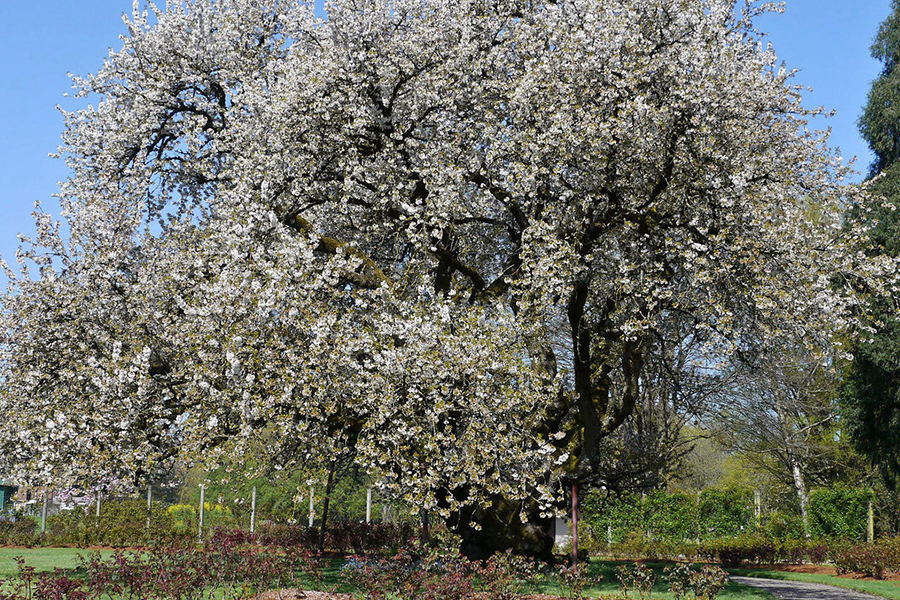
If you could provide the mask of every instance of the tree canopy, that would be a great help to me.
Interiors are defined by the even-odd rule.
[[[900,333],[896,297],[885,297],[879,294],[872,294],[867,298],[869,315],[860,339],[853,347],[853,360],[848,371],[842,395],[842,400],[847,425],[857,448],[880,468],[888,483],[893,484],[900,468]],[[894,1],[888,17],[880,26],[871,49],[872,56],[884,63],[882,73],[872,84],[864,111],[859,120],[859,129],[875,155],[868,187],[882,199],[869,210],[850,210],[849,218],[867,229],[869,242],[868,255],[874,259],[900,256],[900,222],[896,213],[900,199],[900,143],[900,116],[897,112],[897,103],[900,98],[900,70],[897,63],[900,58],[900,3]]]
[[[865,235],[842,225],[843,210],[866,200],[841,182],[846,169],[825,145],[825,134],[809,131],[797,86],[752,23],[767,7],[722,0],[569,0],[544,3],[521,0],[353,0],[326,3],[327,20],[317,16],[312,3],[282,0],[198,0],[137,11],[126,22],[130,33],[94,75],[74,78],[80,94],[97,99],[92,107],[66,114],[62,155],[72,171],[59,193],[69,237],[50,216],[37,210],[37,235],[23,247],[2,307],[2,468],[25,479],[88,484],[103,473],[148,479],[175,459],[213,461],[255,443],[269,448],[273,468],[350,453],[382,485],[441,512],[482,499],[487,491],[551,504],[554,489],[567,480],[601,484],[628,458],[608,442],[653,399],[667,411],[694,410],[724,363],[751,359],[773,339],[790,334],[813,348],[828,346],[859,305],[843,278],[879,286],[891,264],[858,251]]]

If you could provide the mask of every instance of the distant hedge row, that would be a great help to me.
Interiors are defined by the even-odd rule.
[[[596,537],[605,540],[610,536],[613,543],[621,543],[637,536],[665,542],[678,542],[732,538],[760,530],[755,517],[753,491],[740,488],[710,488],[702,491],[699,495],[680,492],[653,491],[645,495],[630,494],[619,497],[607,497],[603,494],[594,492],[588,494],[582,504],[583,518],[592,529]],[[865,539],[867,527],[867,506],[872,493],[865,489],[838,485],[811,491],[809,506],[809,534],[814,539],[837,539],[860,541]],[[782,514],[770,535],[777,537],[802,537],[799,518],[795,516],[793,524],[784,525]]]
[[[14,518],[0,520],[0,545],[28,546],[127,547],[174,544],[189,545],[197,542],[198,534],[196,515],[191,513],[192,507],[185,505],[166,506],[154,501],[149,530],[147,526],[147,503],[141,499],[126,499],[104,502],[99,516],[79,510],[65,511],[48,517],[46,534],[40,534],[38,518],[21,514]],[[407,544],[416,537],[417,531],[411,524],[369,524],[353,521],[332,523],[327,527],[324,541],[325,549],[339,553],[371,553]],[[295,547],[299,550],[316,551],[320,530],[303,525],[265,522],[259,525],[255,538],[264,544]],[[204,523],[204,539],[208,539],[220,532],[229,532],[233,535],[250,535],[235,528],[228,518],[228,512],[219,505],[207,505]]]
[[[699,496],[680,492],[653,491],[646,495],[630,494],[615,498],[605,498],[601,493],[589,493],[582,505],[583,516],[598,537],[604,538],[609,534],[614,543],[623,542],[636,535],[645,536],[656,540],[679,542],[700,539],[733,537],[750,528],[753,521],[752,492],[735,488],[703,490]]]

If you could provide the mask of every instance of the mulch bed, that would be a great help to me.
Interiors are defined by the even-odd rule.
[[[796,573],[828,575],[841,578],[850,579],[876,581],[877,580],[862,573],[856,573],[838,574],[834,566],[828,565],[801,564],[797,565],[774,564],[776,565],[767,565],[762,567],[770,570]],[[881,581],[900,581],[900,573],[892,572],[885,572]]]

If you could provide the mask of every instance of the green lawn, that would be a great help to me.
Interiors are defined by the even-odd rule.
[[[75,548],[0,548],[0,579],[17,576],[17,566],[13,557],[22,556],[28,565],[33,566],[39,571],[49,571],[55,568],[74,569],[80,564],[78,557],[88,551]],[[591,588],[590,595],[594,597],[601,595],[621,597],[615,571],[619,562],[592,560],[589,567],[591,575],[602,577],[601,583]],[[719,600],[774,600],[771,595],[755,588],[730,583],[719,597]],[[672,594],[668,592],[662,572],[664,563],[647,563],[657,576],[657,583],[653,591],[653,598],[661,600],[674,600]],[[332,561],[331,565],[325,569],[324,580],[327,587],[339,587],[339,591],[346,592],[353,591],[347,585],[341,585],[340,569],[341,561]],[[553,582],[538,583],[532,591],[558,595],[562,591]],[[735,570],[735,574],[750,575],[764,573],[761,570]],[[101,553],[106,557],[112,555],[113,551],[106,550]],[[900,599],[900,595],[881,594],[887,597]],[[900,587],[893,585],[894,592],[900,592]],[[865,591],[873,591],[868,588],[853,588]],[[786,573],[772,572],[776,577]],[[633,591],[630,597],[637,596]]]
[[[727,569],[734,575],[806,582],[826,584],[844,588],[873,594],[896,600],[900,600],[900,582],[892,581],[875,581],[841,578],[828,575],[797,573],[770,570],[757,568],[749,569]]]
[[[50,571],[55,568],[70,569],[77,567],[80,563],[77,556],[87,554],[87,550],[72,548],[0,548],[0,578],[7,578],[17,575],[18,569],[14,557],[21,556],[26,559],[26,564],[34,567],[39,571]],[[104,557],[112,555],[113,551],[105,550],[101,552]]]
[[[590,566],[590,574],[595,577],[602,576],[601,582],[592,588],[590,595],[594,597],[601,595],[609,596],[613,595],[617,598],[622,598],[618,580],[616,576],[616,567],[622,564],[632,564],[627,561],[604,561],[592,559]],[[719,596],[718,600],[775,600],[771,594],[758,589],[733,583],[729,583]],[[656,575],[656,584],[653,589],[653,600],[674,600],[674,596],[668,591],[668,586],[665,580],[663,570],[667,563],[644,562]],[[561,594],[559,587],[554,584],[539,585],[534,591],[551,594]],[[637,598],[637,593],[633,590],[629,595],[630,599]]]

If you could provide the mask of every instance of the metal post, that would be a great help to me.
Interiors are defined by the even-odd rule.
[[[96,517],[100,518],[101,506],[101,492],[97,491],[96,508]]]
[[[256,502],[257,491],[257,487],[253,486],[252,490],[251,501],[251,506],[250,529],[250,533],[254,533],[255,531]]]
[[[311,529],[314,525],[314,487],[311,483],[310,488],[309,515],[309,526]]]
[[[372,489],[370,486],[367,490],[366,509],[366,522],[368,525],[371,521],[372,496]]]
[[[199,541],[202,542],[203,540],[204,513],[205,509],[205,486],[201,484],[200,487],[200,501],[199,524]]]

